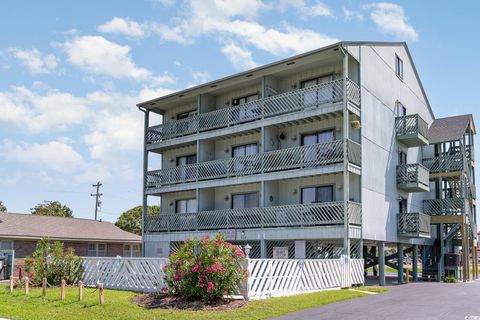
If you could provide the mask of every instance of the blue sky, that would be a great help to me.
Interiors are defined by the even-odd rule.
[[[185,1],[163,0],[129,1],[11,1],[7,0],[0,3],[0,198],[11,212],[29,212],[34,205],[44,200],[58,200],[72,208],[75,217],[93,217],[94,204],[91,185],[98,180],[102,181],[103,203],[99,217],[114,221],[122,211],[141,203],[142,138],[143,118],[135,103],[342,40],[407,41],[436,117],[472,112],[478,120],[478,84],[480,47],[478,40],[480,1],[426,1],[377,2],[365,1],[222,0]]]

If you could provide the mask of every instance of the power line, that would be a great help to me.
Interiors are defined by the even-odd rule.
[[[97,220],[98,209],[101,205],[100,197],[104,194],[100,193],[99,194],[99,189],[102,185],[98,180],[97,184],[93,184],[92,187],[96,187],[96,193],[89,194],[92,196],[95,196],[96,199],[95,204],[95,220]]]

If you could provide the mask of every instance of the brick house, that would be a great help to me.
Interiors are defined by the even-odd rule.
[[[141,256],[141,236],[124,231],[117,227],[112,222],[75,218],[68,218],[27,214],[9,213],[0,213],[0,251],[5,250],[15,250],[15,268],[17,272],[19,267],[23,266],[24,258],[32,254],[36,248],[37,242],[42,238],[47,237],[54,241],[58,240],[64,243],[65,248],[72,247],[77,255],[82,256],[96,256],[113,257],[117,256],[128,257]]]

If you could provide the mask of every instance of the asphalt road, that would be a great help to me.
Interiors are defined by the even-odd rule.
[[[291,320],[309,319],[327,319],[331,320],[340,319],[371,320],[375,319],[402,320],[416,319],[427,320],[456,320],[460,319],[473,320],[480,320],[480,280],[463,283],[452,284],[446,283],[427,282],[411,283],[407,285],[389,286],[389,292],[372,295],[366,297],[334,303],[301,311],[283,316],[275,319]]]

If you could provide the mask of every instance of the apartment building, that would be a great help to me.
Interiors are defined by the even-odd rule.
[[[385,262],[399,270],[400,280],[404,271],[401,256],[412,251],[414,259],[421,257],[426,276],[438,279],[449,271],[456,254],[462,253],[463,274],[467,277],[469,257],[475,264],[476,242],[473,137],[475,129],[471,115],[440,119],[435,118],[406,44],[394,42],[341,42],[136,105],[145,113],[143,248],[146,256],[166,257],[180,243],[189,237],[223,233],[230,242],[252,246],[250,257],[311,259],[338,258],[342,254],[357,258],[366,257],[366,266],[379,264],[382,281]],[[153,202],[162,204],[159,216],[146,216],[146,205]],[[150,122],[152,114],[162,115],[162,124],[156,125]],[[395,246],[398,254],[385,256],[385,246]]]

